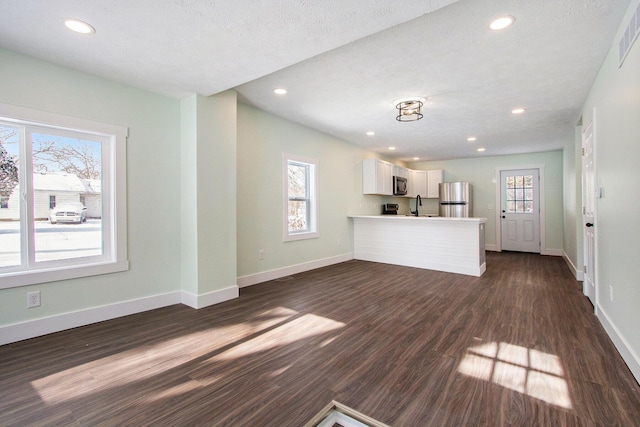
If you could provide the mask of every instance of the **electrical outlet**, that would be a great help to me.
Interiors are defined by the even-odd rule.
[[[38,307],[41,305],[41,298],[40,291],[35,291],[27,293],[27,308],[31,308]]]
[[[610,300],[611,301],[613,301],[613,288],[610,284],[609,286]]]
[[[264,250],[262,249],[260,249],[258,253],[258,259],[260,260],[264,260]]]

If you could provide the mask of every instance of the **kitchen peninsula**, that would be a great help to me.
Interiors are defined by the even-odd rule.
[[[477,276],[481,276],[486,269],[484,242],[484,237],[486,218],[421,217],[398,215],[350,215],[354,224],[354,259],[385,263]]]

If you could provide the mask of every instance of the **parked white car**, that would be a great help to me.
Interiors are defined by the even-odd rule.
[[[55,224],[59,222],[72,223],[81,223],[86,222],[87,216],[87,208],[78,202],[79,203],[68,203],[59,205],[52,209],[49,216],[49,220],[51,224]]]

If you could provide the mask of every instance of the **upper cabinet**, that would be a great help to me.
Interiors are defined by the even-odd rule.
[[[393,195],[393,191],[392,187],[393,181],[393,171],[394,165],[388,162],[378,159],[365,159],[363,162],[363,194]]]
[[[427,171],[427,198],[439,198],[439,184],[443,182],[444,175],[444,171],[441,169],[437,170],[431,170]]]
[[[401,178],[409,179],[409,170],[401,166],[395,165],[393,165],[393,176],[403,177]]]
[[[422,197],[427,197],[428,192],[427,189],[427,171],[421,170],[410,170],[409,173],[410,178],[409,181],[409,188],[408,197],[416,197],[418,194]]]
[[[411,170],[380,159],[373,158],[363,160],[363,194],[367,194],[393,196],[393,176],[405,177],[408,181],[408,191],[406,196],[397,196],[400,197],[415,197],[419,195],[424,198],[439,198],[439,185],[443,180],[443,170]]]

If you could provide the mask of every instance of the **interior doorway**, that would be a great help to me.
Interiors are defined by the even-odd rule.
[[[583,213],[582,217],[583,221],[584,255],[584,270],[583,293],[588,297],[595,309],[597,309],[597,301],[595,281],[596,281],[596,245],[595,220],[596,212],[595,197],[596,193],[595,182],[594,136],[593,121],[584,128],[582,135],[582,183]]]
[[[525,169],[500,170],[500,195],[499,212],[501,237],[500,241],[502,250],[537,253],[541,253],[541,234],[540,171],[537,167]]]

